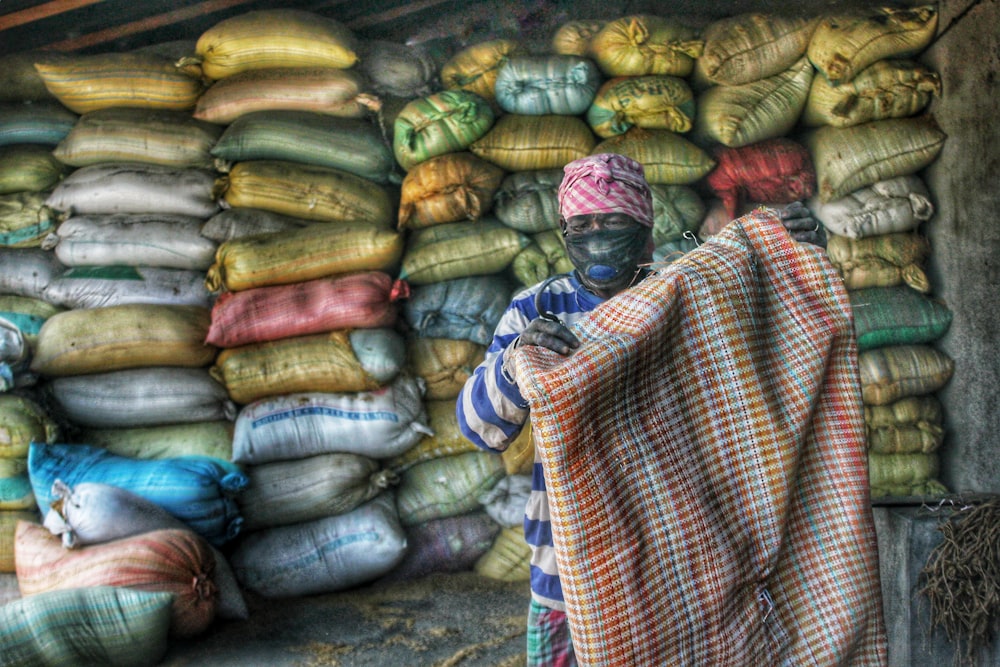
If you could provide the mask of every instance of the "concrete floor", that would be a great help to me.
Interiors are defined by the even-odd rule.
[[[528,582],[502,582],[468,573],[434,575],[407,582],[377,583],[345,592],[273,601],[245,593],[251,616],[247,621],[217,621],[203,636],[191,641],[172,643],[161,665],[165,667],[254,667],[258,666],[337,667],[515,667],[525,663],[525,620],[529,599]]]

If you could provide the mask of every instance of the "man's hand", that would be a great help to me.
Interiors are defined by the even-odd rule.
[[[803,243],[809,243],[824,248],[827,244],[827,237],[823,227],[803,202],[797,201],[779,209],[779,215],[782,223],[796,241]]]
[[[542,318],[538,318],[530,322],[522,332],[517,342],[517,347],[528,345],[534,345],[544,347],[565,356],[571,355],[572,351],[580,346],[580,341],[571,331],[560,322]]]

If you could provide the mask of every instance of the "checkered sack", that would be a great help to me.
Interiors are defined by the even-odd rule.
[[[759,210],[735,221],[707,243],[598,308],[576,329],[583,345],[568,359],[539,347],[525,347],[514,356],[517,381],[531,408],[531,423],[545,471],[559,568],[578,659],[585,665],[882,665],[886,660],[876,540],[869,501],[861,397],[849,301],[837,273],[818,249],[793,242],[772,211]]]

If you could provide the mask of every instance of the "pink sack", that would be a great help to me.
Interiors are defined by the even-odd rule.
[[[810,198],[816,192],[816,177],[810,154],[804,146],[788,138],[775,138],[736,148],[719,148],[714,155],[718,165],[707,177],[707,183],[713,191],[723,202],[730,219],[736,219],[742,201],[757,201],[781,204]]]
[[[409,286],[405,282],[393,279],[386,273],[374,271],[335,277],[318,279],[285,285],[254,288],[237,292],[225,292],[219,295],[212,310],[210,327],[206,339],[206,343],[226,348],[290,337],[308,335],[342,329],[387,327],[395,323],[398,314],[396,302],[409,296]]]

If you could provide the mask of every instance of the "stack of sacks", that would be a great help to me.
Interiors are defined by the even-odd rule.
[[[194,116],[227,126],[212,151],[225,176],[224,211],[204,225],[201,233],[221,241],[205,284],[218,293],[206,342],[223,348],[212,371],[240,407],[233,438],[233,460],[245,467],[251,483],[240,499],[247,532],[231,552],[235,575],[244,586],[269,598],[335,591],[376,578],[399,562],[406,548],[390,487],[398,480],[378,463],[412,446],[426,433],[421,380],[403,372],[406,343],[396,329],[399,301],[408,296],[408,284],[391,278],[402,255],[403,237],[395,228],[391,183],[398,180],[392,151],[368,116],[379,100],[361,90],[367,84],[358,67],[357,39],[339,23],[308,12],[276,10],[249,13],[221,22],[202,35],[196,48],[204,72],[216,81],[200,100]],[[302,559],[321,545],[323,559]]]
[[[828,256],[842,274],[851,299],[857,333],[873,497],[937,495],[946,491],[938,480],[938,451],[944,439],[942,404],[934,394],[950,380],[954,362],[932,344],[947,332],[953,315],[943,303],[931,297],[932,287],[923,269],[931,248],[918,228],[934,216],[932,199],[918,172],[936,159],[946,138],[925,108],[940,91],[939,76],[911,59],[929,44],[937,27],[937,10],[931,6],[903,10],[885,9],[827,18],[818,25],[809,47],[809,57],[817,69],[802,120],[811,130],[806,139],[816,164],[818,191],[810,206],[829,234]]]
[[[40,404],[30,398],[4,392],[0,396],[0,572],[4,578],[14,573],[14,538],[16,526],[19,521],[40,521],[40,516],[28,473],[28,459],[29,447],[32,442],[54,442],[59,436],[59,429]]]
[[[33,387],[37,382],[37,375],[31,371],[31,361],[37,348],[38,334],[47,319],[61,310],[44,299],[44,290],[64,269],[54,254],[40,248],[10,248],[0,247],[0,263],[3,267],[0,277],[0,359],[0,391],[7,391],[20,387]]]

